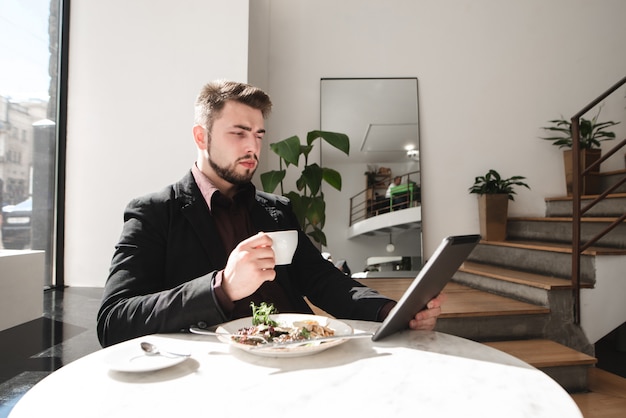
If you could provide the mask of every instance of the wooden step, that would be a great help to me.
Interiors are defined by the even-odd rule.
[[[626,193],[614,193],[607,195],[605,199],[600,201],[592,207],[591,207],[582,214],[586,217],[601,217],[606,216],[610,217],[623,215],[624,202],[626,199]],[[574,214],[572,213],[573,205],[572,196],[563,196],[559,197],[545,198],[546,206],[545,215],[549,217],[556,216],[561,216],[570,217]],[[584,208],[598,197],[597,195],[589,195],[581,197],[581,208]],[[624,189],[624,184],[620,188]]]
[[[502,267],[485,264],[476,262],[466,261],[459,270],[471,274],[478,275],[508,282],[529,286],[546,290],[565,289],[571,289],[572,285],[571,281],[564,279],[543,275],[509,269]]]
[[[442,312],[437,323],[436,330],[442,332],[478,341],[486,339],[518,339],[539,336],[548,324],[550,309],[545,307],[493,294],[456,283],[451,282],[443,289],[446,299],[442,307]],[[392,299],[398,300],[409,286],[413,279],[409,278],[371,278],[367,279],[358,279],[358,281]],[[315,307],[314,312],[320,312]],[[469,317],[473,320],[468,322]]]
[[[550,315],[553,320],[568,320],[573,312],[572,295],[573,286],[570,280],[549,275],[517,270],[507,267],[488,264],[488,260],[483,259],[479,261],[466,261],[453,278],[454,282],[491,293],[550,309]],[[592,288],[591,283],[583,282],[580,287],[587,288]]]
[[[523,221],[544,222],[548,223],[553,222],[572,222],[572,217],[509,217],[508,220],[511,221]],[[611,223],[620,218],[616,217],[584,217],[580,219],[582,223]],[[626,223],[626,220],[622,222]]]
[[[549,243],[537,241],[514,240],[498,241],[486,241],[482,240],[475,248],[469,256],[467,261],[500,266],[506,268],[570,280],[572,268],[572,250],[571,245],[560,243]],[[608,253],[616,253],[615,248],[605,248],[599,249],[591,248],[585,251],[580,261],[580,278],[582,283],[595,284],[596,272],[594,260],[599,252]],[[619,250],[626,254],[626,249]]]
[[[603,177],[615,175],[622,175],[626,174],[626,169],[616,169],[618,170],[603,171],[598,173],[599,176]],[[625,156],[626,158],[626,153]]]
[[[443,292],[446,298],[440,318],[491,317],[503,316],[524,315],[547,314],[551,310],[543,307],[492,294],[459,284],[451,282],[446,285]],[[412,278],[372,278],[357,280],[363,284],[394,300],[399,300],[412,281]],[[307,301],[316,314],[328,316],[328,314]]]
[[[442,308],[441,318],[455,318],[466,317],[544,314],[549,313],[549,309],[539,306],[496,295],[456,283],[449,283],[444,289],[446,300]],[[376,278],[360,279],[358,281],[382,294],[395,300],[399,299],[414,279],[408,278],[399,278],[395,279],[389,278],[380,279]]]
[[[531,240],[535,241],[564,243],[571,246],[573,234],[573,224],[571,216],[554,216],[550,217],[513,217],[507,219],[507,240],[515,242],[516,241]],[[589,242],[607,229],[611,228],[609,232],[595,243],[595,247],[626,250],[626,220],[621,220],[621,216],[604,217],[585,217],[581,219],[580,238],[583,243]],[[623,200],[625,208],[626,200]],[[624,211],[621,207],[620,213]]]
[[[553,201],[572,201],[573,197],[571,196],[557,196],[553,197],[548,197],[544,199],[546,202]],[[626,197],[626,193],[614,193],[609,195],[605,198],[610,199],[615,199],[622,198]],[[599,195],[584,195],[580,197],[583,200],[590,200],[594,199]]]
[[[479,290],[466,286],[458,284],[454,284],[454,291],[447,291],[448,285],[444,291],[447,298],[442,308],[441,318],[457,318],[478,317],[501,316],[524,315],[547,314],[551,311],[547,308],[501,296]]]
[[[401,297],[415,278],[365,278],[356,280],[367,286],[392,299],[397,300]],[[466,292],[474,289],[469,288],[469,287],[451,282],[447,284],[443,292],[447,294],[458,292]]]
[[[594,365],[597,361],[595,358],[550,340],[540,339],[534,339],[530,340],[502,341],[482,343],[512,355],[537,368],[556,367],[579,365]]]
[[[489,342],[482,342],[484,344],[514,356],[541,370],[562,386],[566,390],[571,393],[587,392],[588,388],[588,369],[594,366],[597,361],[595,358],[550,340],[542,339],[529,339],[525,340]]]
[[[606,418],[611,417],[620,418],[626,416],[626,379],[598,368],[590,368],[588,371],[588,386],[589,392],[585,393],[578,393],[571,395],[585,418]]]
[[[356,280],[367,286],[376,290],[383,295],[397,301],[403,294],[415,278],[365,278]]]
[[[572,252],[572,245],[565,243],[550,243],[538,241],[521,241],[516,240],[498,241],[491,241],[481,240],[480,244],[507,247],[553,252],[571,254]],[[626,255],[626,249],[611,248],[605,247],[595,247],[591,246],[581,254],[594,256],[599,255]]]

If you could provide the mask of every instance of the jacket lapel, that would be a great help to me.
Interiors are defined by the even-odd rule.
[[[190,171],[176,186],[175,192],[177,201],[181,204],[181,211],[191,226],[212,264],[218,268],[225,266],[227,259],[227,255],[221,241],[213,218],[210,214],[209,210]]]
[[[216,227],[214,219],[210,214],[206,203],[190,171],[176,185],[175,190],[176,200],[180,203],[181,211],[191,226],[212,264],[218,268],[225,267],[228,257],[219,237],[219,233]],[[267,195],[260,196],[257,191],[256,202],[252,205],[251,214],[252,222],[258,231],[274,231],[289,227],[284,220],[284,215],[276,206],[275,202],[271,203],[267,201]]]

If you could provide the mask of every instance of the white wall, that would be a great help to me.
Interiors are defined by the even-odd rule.
[[[581,289],[581,326],[591,344],[595,343],[623,323],[626,316],[626,306],[623,300],[626,293],[626,283],[623,271],[626,260],[626,256],[595,256],[596,277],[603,278],[595,282],[594,289]]]
[[[191,134],[193,119],[193,102],[203,84],[213,79],[224,78],[247,81],[248,53],[248,0],[186,0],[182,2],[159,0],[109,0],[105,1],[77,1],[72,3],[70,51],[67,155],[65,283],[71,286],[103,286],[106,279],[113,250],[121,232],[123,208],[131,198],[156,190],[181,178],[197,157]]]
[[[475,177],[494,167],[504,176],[526,175],[532,191],[522,190],[509,210],[511,215],[543,215],[544,197],[564,194],[561,152],[538,138],[547,119],[571,115],[626,74],[624,49],[626,4],[623,0],[573,1],[568,0],[508,2],[493,0],[459,0],[444,2],[420,0],[252,0],[190,0],[176,3],[159,0],[110,1],[104,2],[72,2],[66,220],[66,284],[76,286],[103,286],[114,245],[121,229],[123,207],[131,197],[152,191],[180,178],[196,156],[190,134],[193,99],[203,82],[222,77],[255,82],[271,94],[275,109],[268,123],[268,143],[319,128],[319,82],[321,77],[418,77],[421,126],[425,249],[428,256],[444,235],[478,231],[476,200],[466,192]],[[346,240],[347,209],[334,209],[325,229],[335,258],[346,258],[354,271],[365,249],[384,248],[387,238],[373,238],[369,241]],[[624,105],[623,94],[603,110],[603,117],[620,120]],[[260,172],[275,166],[276,160],[265,151]],[[335,206],[346,196],[327,191]],[[622,137],[626,134],[626,122],[618,127]],[[253,13],[248,26],[248,6]]]
[[[421,136],[422,187],[425,255],[429,256],[445,235],[478,232],[476,196],[466,193],[475,178],[493,167],[505,176],[524,175],[532,190],[521,189],[510,207],[510,215],[544,215],[544,197],[565,194],[561,151],[538,138],[549,119],[572,115],[626,74],[626,57],[624,53],[626,2],[621,0],[583,1],[573,2],[568,0],[508,2],[496,0],[462,0],[439,2],[420,0],[397,0],[384,2],[377,0],[325,0],[307,1],[271,0],[270,30],[269,89],[275,105],[269,128],[268,143],[296,134],[301,135],[319,126],[319,82],[322,77],[418,77]],[[364,250],[379,255],[387,237],[345,240],[345,229],[348,222],[347,195],[327,190],[331,203],[325,230],[334,258],[347,258],[353,271],[360,268]],[[623,93],[603,110],[602,118],[622,120],[626,101]],[[626,123],[622,123],[617,131],[626,134]],[[270,156],[268,165],[277,164]]]

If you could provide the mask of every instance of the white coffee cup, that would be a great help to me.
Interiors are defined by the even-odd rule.
[[[266,232],[273,240],[272,248],[275,254],[275,265],[284,265],[291,264],[293,256],[297,247],[298,241],[298,230],[288,230],[284,231],[280,231]]]

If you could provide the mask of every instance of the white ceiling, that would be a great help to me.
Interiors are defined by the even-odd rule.
[[[349,157],[325,144],[322,148],[323,164],[347,162],[348,157],[350,162],[378,163],[403,161],[407,158],[406,149],[419,149],[419,143],[417,78],[390,78],[372,79],[357,78],[353,79],[321,79],[321,130],[346,133],[350,139],[350,153]]]

